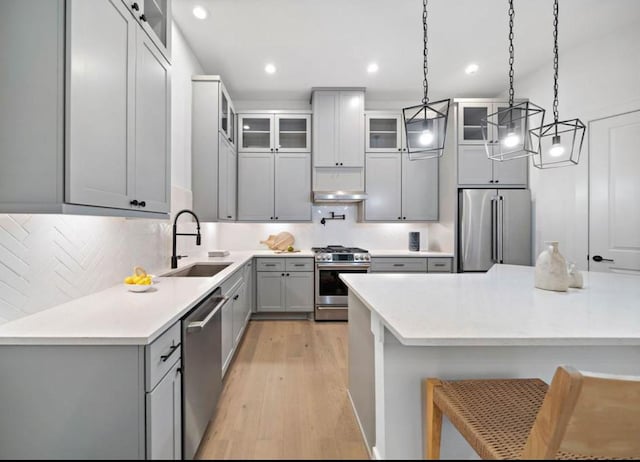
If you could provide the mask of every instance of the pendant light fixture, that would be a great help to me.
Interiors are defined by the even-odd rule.
[[[509,100],[508,107],[501,108],[481,120],[481,129],[487,155],[491,160],[503,161],[536,155],[536,141],[532,136],[532,128],[543,126],[545,113],[544,109],[528,101],[514,104],[514,60],[515,56],[513,39],[515,35],[513,31],[515,12],[512,0],[508,0],[509,8],[508,12],[509,22]]]
[[[429,88],[428,79],[428,23],[427,0],[423,0],[423,89],[424,93],[422,104],[404,108],[403,113],[406,143],[410,160],[437,158],[443,156],[450,100],[450,98],[430,103],[428,93]]]
[[[532,132],[533,137],[537,139],[538,148],[533,160],[533,165],[539,169],[578,165],[586,128],[583,122],[578,119],[559,121],[558,104],[558,72],[559,62],[558,39],[558,25],[559,7],[558,0],[554,0],[553,8],[554,22],[554,97],[553,106],[554,122],[543,126]]]

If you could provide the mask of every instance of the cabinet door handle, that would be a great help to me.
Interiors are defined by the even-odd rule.
[[[295,267],[303,267],[306,265],[304,264],[294,264]]]
[[[146,22],[147,20],[145,15],[143,14],[142,15],[141,14],[139,18],[142,22]]]
[[[398,148],[398,151],[402,151],[402,149],[400,148]]]
[[[434,266],[437,267],[445,267],[445,264],[443,263],[435,263]]]
[[[133,3],[131,7],[133,11],[139,11],[139,7],[138,3]]]
[[[279,150],[279,148],[276,148],[275,151],[278,152]]]
[[[340,164],[337,162],[334,164],[337,166]]]
[[[269,267],[274,267],[277,265],[274,263],[265,263],[264,266]]]
[[[406,217],[403,217],[403,220],[406,220]]]
[[[340,163],[340,166],[343,166],[343,163]]]
[[[233,217],[229,215],[228,214],[227,218],[230,219]]]
[[[493,183],[494,181],[493,180],[489,180],[489,183]]]
[[[169,353],[165,355],[161,355],[160,359],[161,359],[162,362],[166,362],[179,347],[180,347],[180,343],[176,344],[178,345],[172,345],[171,344]]]
[[[281,276],[284,277],[285,275],[285,273],[281,273]]]
[[[139,205],[138,201],[134,199],[135,200],[131,200],[130,203],[130,205],[134,206],[138,206]]]
[[[139,207],[146,207],[146,202],[144,201],[140,201],[139,205],[141,206]]]
[[[494,183],[499,183],[499,180],[495,180]]]
[[[286,276],[289,277],[290,275],[290,273],[286,273]]]
[[[239,296],[239,294],[236,294],[233,298],[233,300],[238,300]]]
[[[274,149],[272,148],[269,150],[272,152],[274,152]]]
[[[403,267],[406,265],[404,264],[398,263],[394,263],[393,266],[396,267]]]

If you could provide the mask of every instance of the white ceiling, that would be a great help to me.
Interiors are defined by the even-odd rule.
[[[381,100],[407,100],[420,98],[422,87],[422,2],[418,0],[173,0],[174,18],[208,74],[220,74],[235,100],[283,100],[308,98],[312,86],[367,86],[367,98]],[[508,56],[507,41],[507,0],[431,0],[429,4],[430,78],[431,97],[495,96],[506,89]],[[579,44],[640,20],[640,0],[560,0],[560,54]],[[524,75],[552,58],[552,0],[516,0],[515,38],[516,52],[516,77]],[[200,4],[208,10],[208,18],[200,21],[193,16],[192,7]],[[469,62],[476,62],[481,68],[475,76],[467,76],[463,70]],[[379,64],[379,73],[367,75],[366,68],[372,60]],[[269,61],[278,67],[275,75],[267,75],[263,69]]]

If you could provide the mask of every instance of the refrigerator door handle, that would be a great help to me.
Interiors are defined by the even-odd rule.
[[[500,195],[498,199],[497,214],[497,253],[497,260],[500,264],[504,262],[503,247],[503,243],[504,235],[503,231],[504,219],[504,197]]]
[[[497,198],[491,198],[491,257],[493,263],[497,262]]]

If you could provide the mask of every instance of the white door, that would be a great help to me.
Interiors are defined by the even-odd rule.
[[[640,275],[640,157],[637,150],[640,145],[640,110],[629,113],[594,121],[589,124],[590,150],[589,182],[590,196],[589,237],[589,270],[627,273]]]
[[[270,153],[243,153],[238,153],[238,219],[245,221],[269,221],[274,219],[274,159],[275,155]]]
[[[65,201],[76,204],[129,209],[133,194],[133,175],[128,174],[134,170],[135,88],[136,21],[121,0],[101,0],[92,2],[74,1],[67,5],[68,34],[71,38],[67,59],[71,62],[69,66],[66,113],[67,121],[66,158],[66,173],[67,185]]]
[[[401,204],[402,178],[401,158],[402,153],[369,153],[366,157],[366,190],[369,198],[364,202],[365,210],[365,220],[370,221],[395,221],[402,220]]]
[[[169,136],[170,118],[170,74],[168,65],[152,41],[146,34],[138,33],[138,44],[136,62],[136,135],[135,174],[135,196],[141,210],[157,212],[168,212],[170,191],[170,140]]]
[[[310,154],[300,153],[277,153],[275,163],[275,211],[276,219],[280,221],[311,221],[311,163]]]

